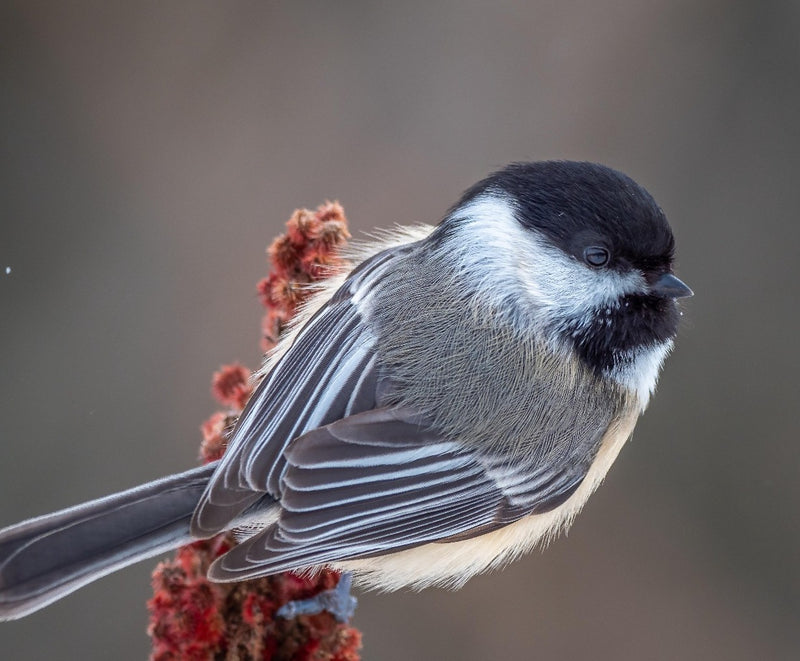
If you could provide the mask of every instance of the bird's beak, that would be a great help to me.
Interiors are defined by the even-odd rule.
[[[694,295],[693,291],[689,287],[673,274],[669,273],[662,274],[651,286],[649,293],[659,297],[676,299],[679,298],[690,297]]]

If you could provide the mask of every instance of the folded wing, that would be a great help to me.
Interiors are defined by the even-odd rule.
[[[374,337],[364,322],[362,301],[385,274],[412,246],[403,246],[380,253],[357,268],[337,292],[304,326],[289,349],[259,385],[244,410],[233,433],[229,446],[208,486],[193,517],[192,534],[198,537],[207,537],[226,529],[234,519],[248,507],[265,497],[280,498],[280,477],[286,466],[283,452],[289,442],[307,431],[345,417],[374,408],[379,378]]]
[[[473,451],[456,442],[444,439],[410,412],[402,409],[378,409],[358,414],[311,431],[294,441],[284,453],[289,464],[284,474],[280,516],[275,524],[239,545],[215,563],[209,575],[216,580],[236,580],[339,561],[387,553],[431,542],[468,538],[506,525],[528,514],[557,506],[569,497],[585,476],[587,466],[567,463],[554,470],[543,471],[532,463],[509,464],[504,457]]]

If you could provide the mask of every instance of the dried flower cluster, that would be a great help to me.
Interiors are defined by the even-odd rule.
[[[266,351],[274,347],[286,323],[295,313],[299,304],[310,294],[307,285],[325,278],[333,268],[341,265],[342,261],[339,255],[339,249],[350,236],[342,207],[336,202],[328,202],[315,210],[297,209],[287,223],[287,233],[275,239],[267,251],[272,265],[270,275],[258,283],[258,291],[266,312],[262,325],[263,331],[262,347]]]
[[[151,613],[149,631],[153,645],[151,659],[156,661],[177,660],[243,659],[284,661],[358,661],[362,638],[358,630],[337,622],[328,612],[286,620],[275,616],[275,612],[286,602],[307,598],[337,585],[338,573],[326,570],[310,578],[288,573],[240,583],[216,584],[205,579],[210,563],[236,543],[231,535],[221,535],[209,540],[196,542],[178,550],[173,559],[160,563],[153,573],[154,596],[148,604]],[[257,285],[265,310],[262,346],[268,350],[276,344],[282,330],[307,295],[304,286],[325,277],[327,269],[341,262],[336,252],[349,236],[343,209],[338,203],[327,203],[316,210],[296,210],[287,224],[287,233],[277,238],[267,250],[273,267],[268,276]],[[242,365],[235,364],[224,367],[212,377],[212,393],[228,409],[214,413],[201,427],[203,437],[200,453],[203,462],[215,461],[224,453],[229,432],[252,392],[251,372]]]

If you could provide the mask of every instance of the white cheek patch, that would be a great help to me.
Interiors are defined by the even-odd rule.
[[[456,212],[456,217],[467,221],[461,228],[459,240],[447,244],[455,253],[462,270],[489,299],[504,299],[519,312],[528,311],[526,322],[540,329],[544,327],[557,328],[588,322],[597,309],[615,305],[622,295],[642,290],[645,282],[639,273],[622,274],[594,270],[550,244],[535,231],[524,228],[517,220],[509,202],[497,196],[487,195],[479,198]]]

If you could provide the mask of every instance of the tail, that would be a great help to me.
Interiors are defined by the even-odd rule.
[[[192,541],[189,531],[192,514],[215,468],[214,463],[165,478],[116,494],[11,526],[0,531],[0,621],[16,619],[37,610],[83,586],[113,571]]]

